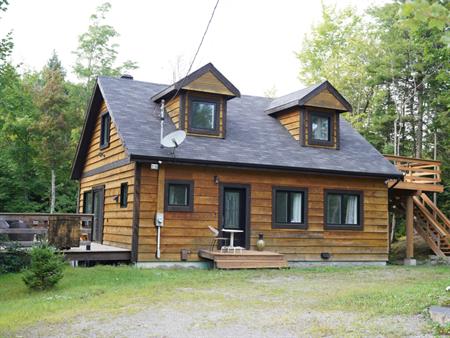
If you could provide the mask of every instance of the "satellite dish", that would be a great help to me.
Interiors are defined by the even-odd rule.
[[[167,135],[161,140],[161,144],[163,147],[170,148],[175,148],[182,144],[186,137],[186,135],[185,131],[181,130],[177,130]]]

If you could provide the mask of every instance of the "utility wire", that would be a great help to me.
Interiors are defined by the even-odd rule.
[[[209,29],[211,23],[215,14],[216,9],[220,1],[221,0],[217,0],[210,17],[205,30],[203,34],[197,49],[191,62],[187,72],[186,73],[186,74],[181,81],[180,85],[176,92],[175,93],[171,98],[171,99],[177,96],[180,90],[183,86],[186,78],[189,74],[190,73],[197,56],[201,48],[204,41],[206,35]],[[154,115],[157,107],[156,105],[155,105],[153,112]]]
[[[201,48],[206,35],[209,29],[211,23],[215,14],[215,12],[220,0],[217,0],[212,12],[209,20],[206,27],[197,49],[191,62],[187,72],[185,76],[182,80],[179,87],[176,92],[171,98],[176,97],[180,90],[183,86],[186,78],[189,74],[190,73],[197,56]]]

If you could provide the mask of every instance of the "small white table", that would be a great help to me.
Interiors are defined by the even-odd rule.
[[[222,231],[222,232],[226,232],[230,233],[230,245],[228,246],[223,246],[221,249],[222,252],[222,249],[226,249],[227,251],[232,250],[235,252],[236,250],[237,249],[241,251],[242,252],[243,247],[235,247],[234,244],[234,234],[237,233],[242,233],[243,231],[244,230],[232,229],[227,229],[223,228]]]

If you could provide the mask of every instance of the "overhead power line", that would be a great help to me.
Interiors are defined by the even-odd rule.
[[[215,5],[212,11],[211,15],[201,39],[197,49],[186,73],[185,77],[183,77],[182,81],[174,96],[172,97],[176,97],[176,96],[179,92],[179,90],[183,87],[185,79],[189,74],[190,73],[197,56],[198,55],[204,41],[206,35],[209,29],[211,23],[214,17],[216,10],[217,7],[220,1],[221,0],[217,0]]]

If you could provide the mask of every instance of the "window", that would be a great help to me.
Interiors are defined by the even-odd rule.
[[[307,203],[307,189],[289,188],[273,188],[273,192],[272,197],[273,201],[272,214],[272,228],[295,228],[306,229],[307,225],[306,223]]]
[[[189,131],[201,133],[214,134],[219,134],[219,103],[215,101],[211,101],[196,99],[190,100],[189,119]]]
[[[105,148],[109,145],[110,131],[110,117],[109,113],[106,113],[102,115],[101,120],[101,124],[100,143],[100,148]]]
[[[326,191],[325,202],[325,228],[330,229],[362,229],[363,196],[362,192],[346,191]]]
[[[333,113],[321,112],[311,112],[309,115],[309,122],[308,131],[309,137],[308,143],[312,145],[318,145],[333,146],[335,141],[333,140],[334,134],[333,127],[334,129],[334,117]]]
[[[128,183],[121,183],[120,190],[120,207],[123,208],[127,207],[128,191]]]
[[[166,211],[193,211],[193,181],[174,181],[166,181],[165,192],[165,207]]]
[[[319,116],[315,114],[311,114],[312,132],[312,138],[316,140],[326,141],[330,141],[330,119],[329,117]]]

